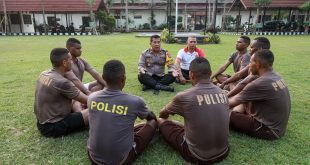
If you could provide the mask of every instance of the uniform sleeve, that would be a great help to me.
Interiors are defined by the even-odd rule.
[[[83,63],[85,67],[85,70],[89,72],[92,68],[93,69],[92,67],[85,59],[81,58]]]
[[[199,48],[197,48],[197,52],[199,57],[201,57],[206,58],[205,54],[203,50]]]
[[[237,55],[236,53],[232,53],[229,59],[227,60],[231,63],[233,63]]]
[[[138,117],[141,119],[145,119],[150,113],[150,111],[148,107],[145,103],[143,99],[139,98],[138,101],[138,105],[137,103],[138,107],[137,106],[138,113]]]
[[[181,60],[182,62],[182,55],[183,49],[180,49],[177,54],[177,57],[176,58]]]
[[[67,98],[72,99],[78,96],[80,91],[75,86],[71,81],[66,81],[62,82],[56,83],[52,86],[62,94],[66,96]]]
[[[138,66],[138,70],[142,69],[140,68],[145,68],[145,62],[144,53],[141,53],[139,60]]]
[[[163,108],[164,110],[169,112],[171,114],[177,114],[181,116],[184,116],[184,107],[181,100],[183,100],[180,98],[183,98],[179,95],[178,95],[174,97],[171,102],[170,102]]]
[[[257,101],[261,101],[270,99],[270,92],[272,92],[272,88],[267,84],[265,84],[260,81],[255,80],[248,84],[237,96],[237,100],[238,100],[244,103],[244,102]]]

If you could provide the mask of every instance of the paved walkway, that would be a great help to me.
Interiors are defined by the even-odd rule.
[[[203,35],[198,32],[178,32],[176,36],[175,34],[175,37],[183,37],[194,36],[199,37],[203,37],[206,35]],[[139,34],[135,36],[137,37],[149,37],[153,35],[160,35],[160,32],[144,32],[143,33],[139,33]]]

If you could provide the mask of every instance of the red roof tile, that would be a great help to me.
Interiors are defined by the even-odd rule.
[[[7,12],[15,12],[19,11],[30,12],[41,12],[44,6],[45,11],[48,12],[89,12],[89,7],[85,0],[5,0],[6,8]],[[102,0],[95,0],[95,5],[94,5],[92,10],[97,11],[99,7]],[[0,6],[0,10],[3,11],[3,5],[1,1]]]

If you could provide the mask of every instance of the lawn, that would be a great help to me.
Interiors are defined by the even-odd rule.
[[[50,68],[49,54],[52,48],[65,46],[68,36],[22,36],[20,37],[0,37],[0,108],[0,164],[90,164],[86,154],[86,141],[88,137],[88,131],[86,130],[63,137],[54,139],[41,136],[36,127],[36,120],[33,112],[35,81],[41,72]],[[292,108],[287,131],[284,137],[276,141],[269,141],[254,139],[232,131],[230,133],[229,140],[231,149],[229,156],[220,164],[310,164],[310,89],[307,82],[310,78],[310,55],[310,36],[267,36],[271,42],[271,49],[275,55],[274,68],[283,78],[289,88],[292,101]],[[115,34],[100,36],[75,36],[82,42],[83,52],[82,56],[101,74],[103,64],[110,59],[117,59],[122,60],[126,67],[127,81],[124,91],[144,98],[149,107],[158,115],[161,108],[170,101],[176,93],[160,92],[159,96],[154,96],[151,91],[143,92],[137,78],[137,64],[140,53],[149,46],[149,38],[138,38],[133,34]],[[134,164],[186,164],[179,155],[168,146],[162,139],[150,146],[138,159]],[[226,61],[231,52],[235,50],[235,42],[238,36],[221,36],[221,43],[217,45],[199,45],[205,51],[214,71]],[[164,48],[169,50],[175,59],[178,50],[184,46],[179,44],[161,44]],[[177,92],[187,89],[190,85],[181,86],[173,83]],[[91,77],[86,73],[84,82],[91,81]],[[184,121],[178,116],[172,116],[175,120]],[[232,72],[231,66],[228,72]]]

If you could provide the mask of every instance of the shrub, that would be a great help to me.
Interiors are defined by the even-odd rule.
[[[213,33],[214,34],[209,33],[208,35],[209,37],[204,40],[206,43],[210,43],[219,44],[220,43],[220,39],[219,35],[217,35]]]
[[[166,28],[162,30],[161,33],[160,37],[163,42],[168,43],[175,43],[176,41],[172,33],[169,34],[169,30]]]
[[[150,24],[149,23],[145,23],[141,26],[143,26],[143,29],[150,29]]]

